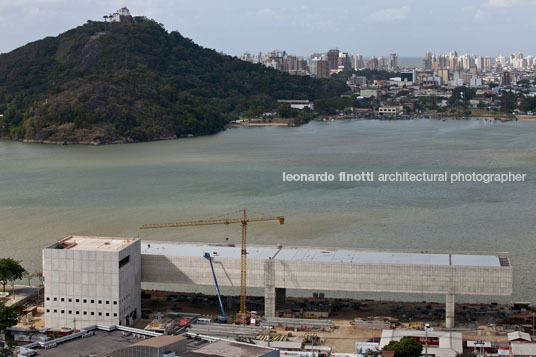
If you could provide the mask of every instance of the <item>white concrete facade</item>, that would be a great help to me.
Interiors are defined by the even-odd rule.
[[[114,238],[102,237],[70,236],[43,250],[43,268],[45,292],[45,326],[51,328],[69,327],[78,329],[94,325],[128,325],[136,318],[141,317],[141,263],[140,240],[136,238]]]
[[[415,293],[446,295],[446,327],[454,327],[455,295],[512,295],[512,268],[506,253],[476,253],[413,251],[384,251],[296,247],[285,247],[249,246],[247,262],[247,287],[265,287],[265,314],[272,317],[275,310],[275,289],[280,288],[334,291]],[[142,282],[213,285],[211,270],[203,257],[203,251],[211,252],[218,283],[222,286],[240,286],[240,248],[214,245],[161,243],[144,241],[142,245]]]
[[[141,282],[154,283],[213,285],[214,281],[210,267],[203,255],[206,251],[212,255],[216,277],[220,286],[240,287],[240,247],[202,244],[140,241],[136,238],[121,238],[70,236],[43,250],[43,271],[45,279],[45,327],[83,327],[97,324],[110,325],[129,325],[133,319],[141,316]],[[468,253],[435,251],[396,251],[331,248],[251,246],[247,248],[247,286],[265,288],[265,312],[267,316],[274,316],[278,290],[295,289],[334,291],[414,293],[446,295],[446,327],[453,327],[455,295],[512,295],[512,269],[507,253]]]
[[[403,293],[483,295],[512,295],[512,268],[505,253],[485,253],[413,252],[361,250],[299,247],[284,247],[274,258],[272,263],[265,265],[265,261],[270,258],[278,251],[277,247],[256,246],[250,245],[248,249],[247,268],[247,285],[251,287],[265,287],[265,277],[270,278],[269,285],[275,288],[331,290],[336,291],[392,292]],[[163,243],[142,241],[142,282],[214,285],[210,268],[203,256],[203,251],[211,252],[218,283],[223,286],[240,286],[240,248],[198,244]],[[355,251],[360,258],[346,259],[336,259],[339,253],[351,254]],[[274,271],[273,276],[265,274],[265,266],[271,267]],[[501,265],[499,255],[508,264]],[[225,251],[233,250],[234,254]]]

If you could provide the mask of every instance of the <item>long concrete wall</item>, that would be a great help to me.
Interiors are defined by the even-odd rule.
[[[338,291],[418,293],[480,295],[512,295],[512,266],[490,267],[422,265],[323,262],[287,261],[275,259],[273,263],[266,266],[273,266],[273,283],[276,288],[328,290]],[[142,254],[142,282],[210,285],[214,284],[208,261],[204,258]],[[219,285],[240,287],[240,259],[214,257],[214,266]],[[247,259],[247,286],[252,287],[265,287],[265,265],[265,260]]]

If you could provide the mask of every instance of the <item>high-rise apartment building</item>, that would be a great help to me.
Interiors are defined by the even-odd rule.
[[[352,68],[351,59],[348,53],[343,52],[339,52],[339,64],[338,66],[339,70],[346,71],[344,72],[351,71]]]
[[[317,78],[328,78],[330,77],[330,73],[329,62],[326,60],[317,60],[316,63],[316,74]]]
[[[390,53],[388,67],[391,70],[397,70],[398,68],[398,55],[395,53],[391,54]]]
[[[358,54],[351,56],[352,68],[357,69],[361,69],[365,67],[363,56],[359,54]]]
[[[428,50],[425,54],[424,65],[424,69],[426,70],[430,70],[432,69],[433,61],[433,56],[431,52],[429,51]]]
[[[372,58],[367,61],[366,68],[372,70],[377,70],[378,68],[378,58],[377,58],[373,56]]]
[[[505,86],[509,86],[511,83],[510,73],[508,71],[504,71],[501,78],[501,85]]]
[[[495,59],[495,62],[500,64],[502,66],[506,66],[506,64],[507,62],[505,57],[504,56],[500,56]]]
[[[339,50],[337,49],[333,49],[328,51],[327,57],[329,68],[330,70],[334,70],[338,69],[339,63]]]
[[[383,57],[381,56],[377,58],[378,64],[378,69],[383,70],[387,68],[387,66],[386,59]]]
[[[491,57],[487,56],[483,57],[483,69],[486,73],[487,72],[491,71]]]

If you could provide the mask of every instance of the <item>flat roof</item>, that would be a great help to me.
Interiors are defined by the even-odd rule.
[[[157,348],[162,348],[174,343],[186,340],[187,339],[183,336],[159,336],[143,340],[133,345],[134,346],[147,346]]]
[[[108,237],[89,236],[75,235],[71,235],[48,247],[48,249],[63,249],[70,250],[93,251],[101,251],[116,252],[121,250],[138,240],[138,238]]]
[[[207,344],[193,351],[189,351],[179,356],[189,357],[200,356],[210,356],[233,357],[260,357],[266,355],[274,349],[242,343],[220,340],[215,342]]]
[[[508,261],[506,253],[452,252],[408,251],[366,250],[362,250],[343,248],[282,247],[282,248],[266,246],[249,245],[247,249],[247,259],[254,259],[265,260],[271,257],[276,260],[287,261],[303,261],[341,263],[395,264],[400,265],[423,265],[493,267],[500,267],[504,265],[504,260]],[[206,251],[214,257],[240,259],[240,247],[210,244],[183,243],[142,241],[142,255],[160,255],[181,257],[202,257]]]
[[[37,356],[43,357],[92,355],[96,357],[103,357],[108,356],[115,350],[129,346],[130,346],[140,341],[132,335],[123,335],[122,331],[117,330],[109,332],[100,330],[94,330],[94,334],[85,338],[81,338],[58,344],[56,347],[48,349],[43,349],[39,348],[35,349]]]

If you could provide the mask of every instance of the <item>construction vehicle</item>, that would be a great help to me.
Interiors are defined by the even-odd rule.
[[[285,220],[283,216],[268,217],[248,218],[246,209],[242,209],[242,217],[238,218],[218,219],[213,219],[196,221],[160,224],[148,224],[140,226],[139,229],[152,229],[167,228],[190,227],[195,226],[216,225],[223,224],[227,225],[232,224],[241,224],[242,228],[241,255],[240,303],[240,315],[245,316],[246,314],[246,234],[246,230],[248,223],[270,221],[274,220],[278,222],[278,224],[284,224]]]
[[[224,311],[224,310],[221,298],[219,286],[217,282],[217,280],[213,266],[212,259],[211,255],[209,253],[205,252],[204,254],[204,258],[208,259],[210,263],[210,265],[214,280],[217,293],[218,300],[219,302],[222,315],[217,317],[217,322],[220,323],[226,323],[227,321],[227,317]]]

